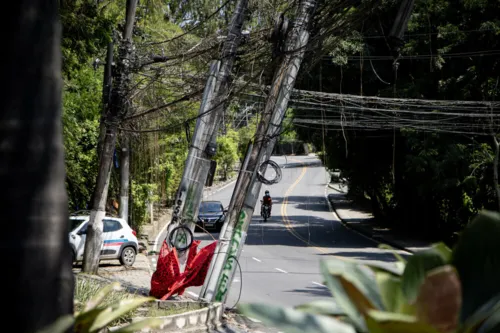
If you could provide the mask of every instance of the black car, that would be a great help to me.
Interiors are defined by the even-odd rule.
[[[225,220],[225,216],[226,212],[221,202],[217,201],[202,201],[199,209],[197,225],[205,229],[215,229],[216,231],[220,231],[222,227]]]

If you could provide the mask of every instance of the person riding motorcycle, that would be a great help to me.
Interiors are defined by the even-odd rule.
[[[266,190],[265,193],[264,198],[263,196],[262,203],[261,212],[264,205],[267,205],[269,208],[269,218],[271,215],[272,203],[272,199],[268,190]]]

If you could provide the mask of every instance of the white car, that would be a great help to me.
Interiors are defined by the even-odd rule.
[[[136,237],[136,232],[127,224],[125,220],[118,218],[105,216],[103,220],[103,245],[101,251],[101,260],[119,259],[121,264],[125,266],[132,266],[135,261],[138,248],[138,241]],[[90,216],[86,215],[80,215],[76,216],[70,216],[69,222],[70,226],[69,240],[72,251],[73,262],[79,262],[83,260],[84,251],[86,236],[86,232]]]

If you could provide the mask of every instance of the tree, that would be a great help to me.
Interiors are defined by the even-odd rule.
[[[135,23],[135,13],[137,4],[137,0],[127,0],[126,18],[119,47],[119,53],[115,70],[113,73],[113,86],[109,108],[106,114],[106,134],[100,156],[99,167],[94,193],[90,218],[88,223],[84,254],[83,271],[87,273],[97,273],[100,257],[100,253],[103,241],[102,237],[103,229],[103,219],[105,215],[105,209],[109,186],[109,173],[111,168],[118,130],[118,125],[127,113],[129,105],[129,97],[132,54],[133,50],[132,39],[132,34]]]
[[[0,197],[0,208],[3,225],[0,241],[4,262],[3,277],[7,287],[4,292],[5,299],[12,300],[2,316],[15,323],[17,332],[26,333],[36,332],[63,315],[71,314],[73,309],[73,277],[68,239],[68,220],[61,121],[61,28],[59,24],[57,1],[44,2],[29,0],[20,0],[12,4],[12,10],[2,21],[3,31],[9,31],[4,38],[5,53],[0,66],[1,77],[7,83],[0,94],[0,182],[2,186]]]
[[[349,182],[350,194],[362,200],[369,196],[375,214],[380,221],[414,235],[418,232],[425,237],[446,239],[450,234],[463,228],[480,209],[498,209],[494,175],[498,174],[494,162],[495,143],[488,132],[490,125],[485,122],[479,123],[471,118],[465,124],[483,135],[467,133],[455,127],[461,123],[455,117],[445,121],[436,121],[434,125],[424,130],[416,130],[415,126],[424,123],[418,115],[407,122],[398,122],[398,114],[381,113],[374,117],[366,104],[355,107],[346,100],[336,105],[336,112],[325,102],[321,103],[327,108],[326,120],[338,119],[339,125],[326,126],[326,137],[323,142],[320,126],[295,127],[301,139],[311,141],[320,147],[325,143],[329,168],[342,170]],[[472,1],[452,2],[443,0],[415,1],[415,8],[409,24],[395,83],[391,55],[386,38],[395,17],[396,1],[382,2],[376,18],[367,20],[347,34],[335,38],[337,47],[328,49],[324,45],[323,52],[328,52],[332,61],[314,65],[298,84],[299,89],[356,95],[445,100],[495,101],[499,94],[497,82],[500,75],[500,60],[495,52],[499,44],[500,23],[495,13],[500,8],[497,2]],[[485,113],[473,107],[462,107],[459,101],[455,107],[437,108],[431,112]],[[296,106],[296,118],[322,119],[321,110],[301,110]],[[374,129],[359,119],[363,118],[373,125],[383,123],[396,125],[389,129]],[[498,133],[498,121],[494,121],[492,132]],[[493,105],[492,118],[496,120],[497,106]],[[387,109],[387,105],[378,104],[371,107]]]
[[[231,172],[232,172],[236,162],[238,159],[238,140],[237,134],[234,130],[230,129],[225,136],[221,136],[217,138],[217,152],[215,158],[217,165],[223,173],[223,180],[226,180]]]

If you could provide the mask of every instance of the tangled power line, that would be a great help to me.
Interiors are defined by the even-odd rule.
[[[290,105],[295,111],[294,124],[299,126],[319,129],[323,126],[327,126],[328,130],[364,130],[368,131],[387,130],[397,128],[410,128],[415,130],[474,135],[490,135],[500,130],[500,102],[409,99],[362,96],[297,90],[293,90]],[[251,98],[262,98],[255,94],[250,94]]]

